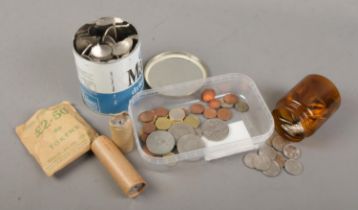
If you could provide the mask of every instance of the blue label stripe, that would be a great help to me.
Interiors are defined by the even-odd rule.
[[[105,114],[115,114],[124,111],[128,110],[128,103],[132,96],[138,92],[143,89],[144,79],[142,74],[135,83],[131,85],[128,89],[119,92],[113,93],[97,93],[89,89],[82,84],[80,86],[84,103],[91,109],[98,112]]]

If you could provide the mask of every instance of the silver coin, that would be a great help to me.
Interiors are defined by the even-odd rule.
[[[170,153],[173,149],[175,145],[175,140],[173,136],[168,132],[164,131],[154,131],[147,137],[146,144],[149,151],[154,154],[159,155],[164,155]]]
[[[269,169],[262,171],[263,174],[267,176],[272,177],[278,176],[281,172],[281,168],[279,164],[275,161],[272,161],[271,166],[270,165]]]
[[[255,160],[257,157],[258,156],[256,152],[250,152],[246,154],[245,154],[243,158],[243,162],[246,167],[253,169],[255,169],[255,165],[254,164]]]
[[[224,139],[228,136],[229,132],[229,128],[227,124],[223,121],[219,119],[210,119],[205,121],[204,122],[201,128],[203,132],[203,135],[209,140],[216,141],[220,141]]]
[[[301,156],[301,150],[293,144],[288,144],[283,147],[283,154],[289,159],[299,159]]]
[[[254,160],[254,165],[256,169],[261,171],[268,170],[270,167],[272,163],[272,161],[269,156],[263,155],[257,155],[255,159]]]
[[[283,138],[279,135],[278,134],[274,136],[272,140],[272,144],[274,148],[278,151],[282,152],[284,146],[289,143],[288,141]]]
[[[239,111],[240,112],[245,112],[249,111],[249,105],[245,102],[241,100],[239,100],[234,106],[235,110]]]
[[[91,49],[90,54],[92,57],[97,58],[103,60],[104,60],[111,57],[112,49],[109,45],[103,44],[95,44]]]
[[[271,147],[265,144],[264,144],[259,148],[258,153],[260,155],[264,155],[268,156],[271,160],[274,160],[276,158],[277,152]]]
[[[176,123],[170,127],[168,131],[173,135],[176,141],[177,141],[183,136],[187,134],[195,134],[195,132],[194,128],[189,125],[182,123]]]
[[[303,166],[303,164],[298,160],[292,159],[290,159],[285,162],[285,171],[290,174],[296,176],[302,174],[304,169]]]
[[[188,134],[183,136],[178,140],[177,145],[177,149],[179,153],[182,153],[191,151],[203,148],[205,147],[205,144],[199,136],[192,134]]]
[[[221,104],[221,107],[226,108],[232,108],[233,106],[233,104],[228,104],[224,102],[223,98],[220,98],[219,100]]]
[[[199,136],[202,136],[202,129],[200,128],[195,128],[194,131],[195,129],[195,134]]]
[[[185,111],[181,108],[173,108],[175,109],[171,109],[169,112],[169,117],[171,120],[178,121],[182,121],[185,117]]]

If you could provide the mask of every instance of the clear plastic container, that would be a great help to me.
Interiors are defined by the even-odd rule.
[[[272,115],[253,80],[245,75],[237,73],[231,73],[212,77],[203,80],[199,80],[176,84],[159,88],[146,90],[140,92],[131,99],[129,105],[129,113],[133,121],[136,145],[140,155],[150,166],[162,166],[154,168],[159,168],[176,165],[177,162],[186,160],[190,161],[202,159],[207,161],[224,157],[256,149],[268,139],[272,134],[274,130],[274,123]],[[234,93],[249,104],[249,111],[242,113],[235,111],[231,120],[227,122],[230,129],[228,137],[218,143],[212,143],[205,141],[207,147],[200,149],[168,156],[160,157],[151,156],[143,150],[143,144],[139,137],[139,133],[141,130],[141,124],[138,120],[138,115],[142,112],[161,106],[165,107],[169,109],[178,107],[183,108],[189,108],[192,103],[200,102],[200,93],[206,88],[213,88],[217,94],[217,99],[228,93]],[[166,96],[177,91],[183,92],[183,90],[191,89],[197,86],[197,90],[189,95],[178,97]]]

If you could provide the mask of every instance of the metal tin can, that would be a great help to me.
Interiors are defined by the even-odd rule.
[[[141,46],[136,29],[129,23],[118,18],[106,17],[84,25],[76,33],[73,44],[73,52],[79,80],[82,97],[85,104],[93,111],[104,114],[115,114],[127,110],[129,101],[134,94],[143,89],[144,80],[143,77],[143,69],[140,50]]]

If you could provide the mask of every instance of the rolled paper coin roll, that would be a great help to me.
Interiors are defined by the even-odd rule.
[[[119,147],[122,152],[127,153],[133,150],[134,146],[134,137],[133,133],[132,122],[127,112],[122,112],[116,115],[115,115],[110,119],[109,124],[111,132],[113,142]]]
[[[92,151],[108,171],[126,196],[133,198],[137,197],[141,193],[143,192],[146,185],[146,183],[144,180],[135,169],[113,142],[109,138],[105,136],[100,136],[95,138],[91,146]]]

